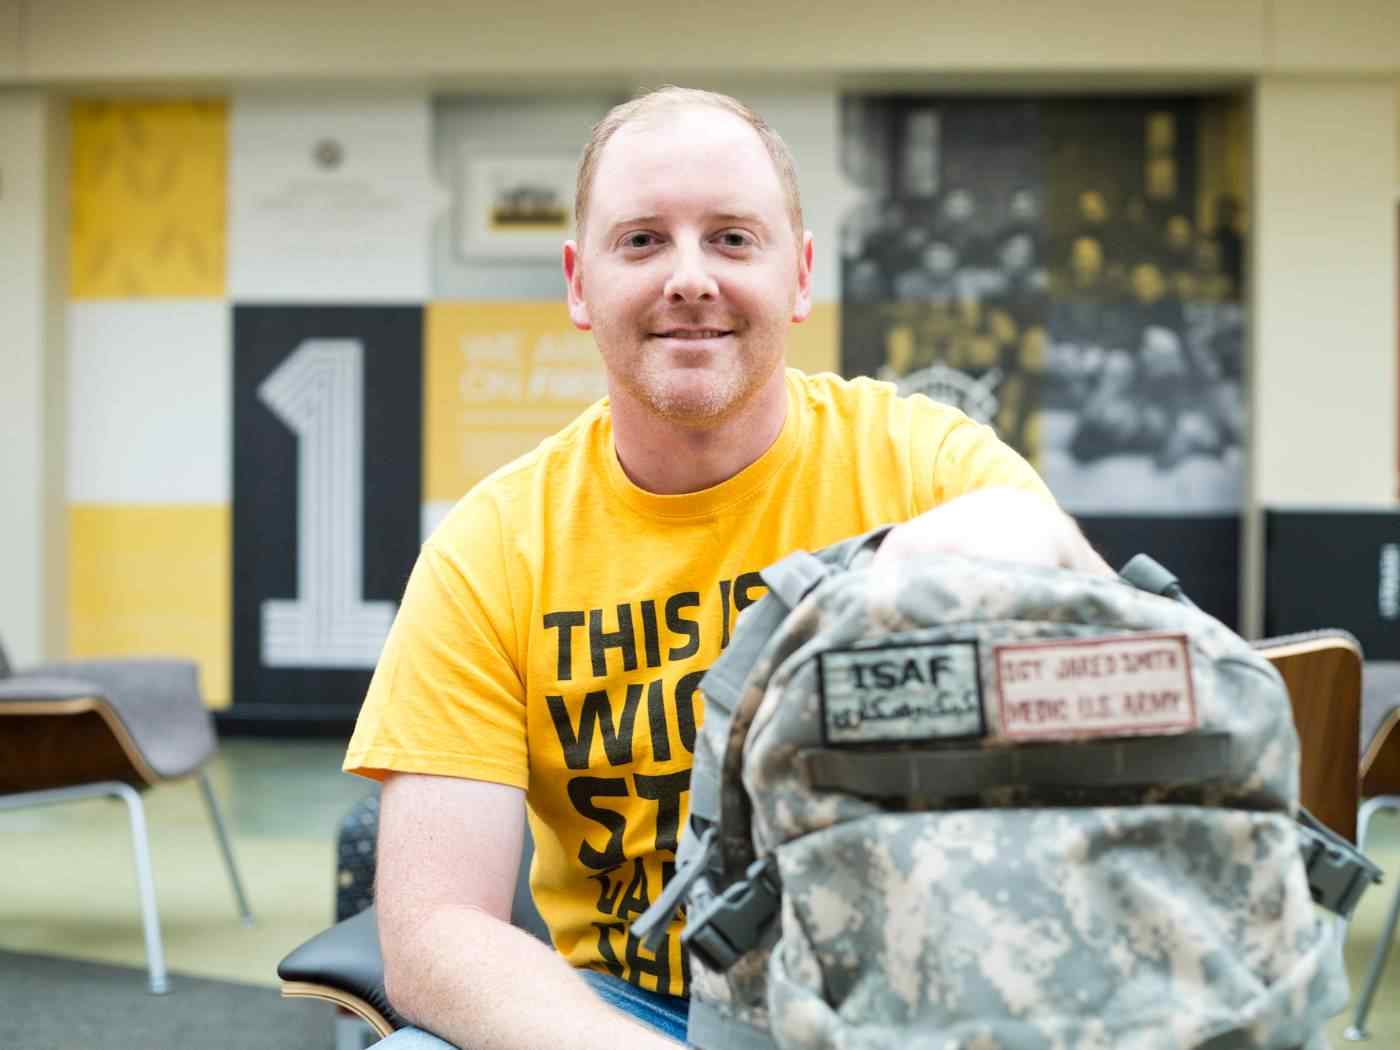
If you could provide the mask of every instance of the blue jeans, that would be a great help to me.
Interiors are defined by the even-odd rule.
[[[646,991],[612,975],[588,970],[578,970],[580,975],[603,1001],[668,1037],[683,1044],[686,1038],[689,1001],[683,998]],[[433,1035],[415,1028],[406,1028],[397,1031],[375,1046],[376,1050],[455,1050],[451,1045]]]

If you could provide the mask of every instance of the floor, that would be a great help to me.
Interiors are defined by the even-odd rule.
[[[342,744],[329,742],[227,739],[210,773],[215,792],[224,804],[236,854],[258,923],[242,928],[197,785],[193,781],[160,787],[145,794],[155,882],[168,967],[177,973],[276,986],[275,964],[292,948],[332,922],[334,909],[334,841],[338,822],[354,802],[372,790],[365,781],[339,773]],[[0,873],[0,948],[144,967],[144,952],[124,806],[103,799],[0,813],[4,863]],[[1354,1001],[1400,874],[1400,816],[1382,815],[1374,821],[1372,855],[1386,870],[1386,883],[1367,894],[1354,920],[1346,948]],[[1400,1047],[1400,952],[1396,952],[1375,1001],[1368,1026],[1374,1047]],[[1342,1015],[1329,1025],[1334,1047],[1350,1046],[1340,1037],[1349,1020]]]
[[[338,822],[355,801],[372,790],[368,782],[339,772],[343,744],[317,741],[265,741],[226,739],[209,775],[222,806],[256,922],[244,929],[196,780],[161,786],[142,795],[150,830],[152,865],[168,968],[186,974],[276,986],[275,964],[292,948],[334,920],[334,840]],[[94,799],[0,813],[4,863],[0,881],[0,948],[70,956],[100,962],[144,966],[144,950],[125,806],[115,801]]]

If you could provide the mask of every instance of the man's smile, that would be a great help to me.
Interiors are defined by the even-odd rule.
[[[651,333],[654,338],[685,340],[703,340],[720,338],[733,334],[732,330],[717,328],[679,327],[661,330]]]

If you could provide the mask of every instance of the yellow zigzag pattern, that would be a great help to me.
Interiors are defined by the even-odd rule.
[[[228,144],[227,105],[221,101],[75,102],[71,113],[72,153],[69,293],[73,299],[192,298],[222,297],[225,293],[226,189]]]

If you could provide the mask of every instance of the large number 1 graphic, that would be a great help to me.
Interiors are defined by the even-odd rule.
[[[298,455],[297,599],[265,599],[261,604],[261,650],[263,666],[311,668],[373,668],[396,611],[393,601],[363,601],[363,421],[364,347],[354,339],[307,339],[260,384],[257,397],[297,435]]]

